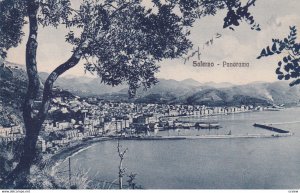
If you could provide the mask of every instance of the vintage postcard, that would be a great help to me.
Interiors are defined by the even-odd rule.
[[[134,189],[227,190],[231,189],[248,190],[283,190],[290,193],[298,193],[300,186],[300,65],[300,0],[294,0],[73,0],[0,0],[0,189],[4,192],[44,190],[103,190]]]

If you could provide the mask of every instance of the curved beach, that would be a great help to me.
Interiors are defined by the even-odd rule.
[[[114,139],[113,138],[105,137],[97,137],[99,138],[95,138],[84,141],[81,141],[81,142],[71,146],[72,147],[66,147],[60,150],[60,151],[49,157],[44,166],[43,169],[47,170],[52,176],[55,173],[56,169],[57,165],[58,166],[68,158],[73,156],[79,153],[80,152],[85,150],[91,147],[97,143],[100,142],[110,140]]]

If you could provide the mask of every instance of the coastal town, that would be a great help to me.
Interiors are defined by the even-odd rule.
[[[40,151],[44,153],[55,153],[62,147],[75,143],[97,137],[111,137],[120,136],[124,137],[141,136],[145,137],[149,136],[152,131],[156,136],[159,131],[180,128],[184,128],[199,127],[203,128],[218,127],[218,124],[215,125],[201,122],[193,123],[179,121],[177,117],[202,117],[218,115],[225,115],[233,113],[242,113],[255,111],[272,110],[278,110],[280,107],[266,107],[250,105],[246,105],[227,107],[211,107],[203,105],[187,105],[155,104],[145,104],[127,103],[106,101],[97,97],[81,98],[77,96],[68,97],[66,96],[58,96],[52,99],[52,104],[49,110],[49,115],[43,124],[43,128],[38,140],[37,146]],[[0,126],[0,140],[7,142],[15,141],[24,137],[25,131],[21,125],[12,124],[10,125],[4,125]]]
[[[224,115],[234,113],[242,113],[254,111],[273,110],[279,109],[279,107],[266,107],[250,105],[246,105],[227,107],[211,107],[203,105],[181,105],[159,104],[142,104],[115,102],[105,101],[96,97],[82,98],[75,96],[71,97],[59,96],[52,99],[52,104],[48,114],[50,114],[43,124],[43,129],[37,144],[39,150],[44,153],[55,153],[62,147],[69,145],[70,143],[83,141],[95,137],[108,137],[121,136],[125,137],[140,136],[148,137],[152,131],[156,136],[159,131],[178,128],[187,128],[201,126],[204,128],[211,125],[204,125],[200,123],[191,123],[178,121],[178,117],[201,117],[217,115]],[[8,142],[17,140],[23,138],[25,133],[24,128],[20,125],[12,124],[10,125],[0,126],[0,140]]]

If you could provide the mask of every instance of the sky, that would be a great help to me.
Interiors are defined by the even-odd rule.
[[[193,49],[184,57],[191,55],[199,47],[201,55],[200,60],[206,62],[214,62],[216,66],[212,68],[196,67],[193,66],[193,62],[199,59],[195,56],[185,63],[183,58],[171,60],[164,60],[159,63],[160,67],[160,72],[156,74],[158,78],[181,80],[192,78],[200,82],[228,82],[236,84],[244,84],[257,81],[266,81],[268,82],[277,81],[275,71],[278,62],[282,56],[278,55],[275,57],[263,58],[259,60],[256,59],[263,48],[271,44],[272,38],[281,38],[286,37],[289,32],[289,26],[296,25],[300,31],[300,15],[299,11],[300,5],[300,0],[257,0],[255,6],[250,8],[256,22],[260,24],[262,31],[251,30],[250,26],[244,22],[233,31],[229,29],[223,29],[223,20],[226,14],[226,10],[218,12],[216,16],[210,16],[197,20],[192,29],[190,37],[194,45]],[[64,42],[67,31],[64,27],[54,28],[47,27],[45,28],[40,27],[38,37],[39,46],[37,54],[38,70],[45,72],[51,72],[60,64],[67,60],[71,55],[72,46]],[[27,36],[25,36],[21,45],[16,48],[9,49],[7,60],[14,63],[25,64],[25,47]],[[245,62],[249,63],[249,68],[226,68],[216,65],[218,63],[222,64],[223,61],[234,62]],[[81,63],[63,75],[66,76],[92,76],[89,74],[85,74],[82,62]],[[213,44],[208,46],[204,46],[206,41],[214,39]],[[28,26],[25,26],[24,31],[28,35]],[[221,34],[221,37],[216,38],[216,34]],[[79,0],[74,1],[79,3]],[[143,0],[147,3],[147,0]]]

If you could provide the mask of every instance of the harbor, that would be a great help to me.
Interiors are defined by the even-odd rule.
[[[137,134],[135,133],[119,132],[120,135],[110,136],[115,139],[134,140],[171,140],[194,139],[221,139],[244,138],[263,138],[282,137],[286,137],[294,135],[290,131],[273,127],[269,125],[263,124],[254,123],[252,127],[261,129],[261,132],[257,131],[252,133],[236,133],[231,130],[228,131],[227,129],[222,127],[220,123],[216,121],[200,121],[196,122],[180,121],[176,121],[171,124],[167,126],[163,127],[149,128],[145,128],[144,132]],[[264,131],[268,131],[265,133]]]
[[[289,147],[294,146],[299,146],[299,134],[297,114],[299,114],[300,108],[293,108],[280,111],[268,111],[253,113],[238,114],[226,116],[219,116],[198,120],[194,119],[193,122],[219,123],[220,129],[196,129],[193,127],[186,129],[181,128],[178,136],[178,128],[159,131],[154,137],[154,132],[150,132],[151,136],[122,137],[120,142],[124,148],[128,148],[128,152],[126,155],[125,164],[129,171],[138,174],[138,183],[144,188],[178,188],[182,187],[199,188],[207,188],[211,187],[220,188],[242,188],[246,187],[251,188],[248,184],[250,180],[257,188],[272,187],[270,188],[283,187],[288,187],[299,183],[299,166],[298,161],[299,150]],[[116,150],[118,137],[110,137],[108,140],[94,143],[91,147],[73,156],[73,167],[83,168],[89,170],[89,175],[94,177],[98,170],[101,172],[97,179],[102,180],[114,180],[116,176],[116,171],[111,171],[111,168],[117,168],[118,164]],[[263,125],[275,127],[286,131],[290,133],[281,133],[253,126],[256,123]],[[277,177],[266,185],[266,180],[271,175]],[[62,168],[68,164],[68,160],[58,167]],[[223,180],[224,183],[216,185],[215,181]],[[283,172],[288,176],[284,179],[280,178]],[[193,179],[188,181],[182,180],[188,178]],[[164,173],[159,172],[164,168]],[[288,114],[292,114],[292,116],[285,116]],[[230,130],[232,135],[228,135]]]
[[[236,128],[231,129],[228,125],[223,125],[221,117],[228,118],[224,115],[220,115],[218,116],[210,116],[206,117],[200,116],[181,117],[177,116],[171,117],[164,117],[159,120],[159,123],[146,125],[146,127],[120,131],[118,134],[113,136],[119,139],[134,140],[170,140],[193,139],[221,139],[244,138],[263,138],[282,137],[286,137],[294,135],[290,131],[279,128],[272,126],[272,123],[265,124],[257,123],[248,125],[253,128],[247,132],[242,133]],[[280,124],[283,128],[285,124],[294,123],[294,122],[277,122],[273,124]]]

